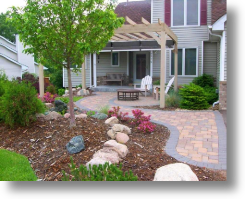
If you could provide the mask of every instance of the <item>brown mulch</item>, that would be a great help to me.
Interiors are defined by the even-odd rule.
[[[63,118],[56,121],[46,121],[38,120],[29,127],[19,127],[14,129],[10,129],[4,125],[0,123],[0,148],[8,149],[27,156],[38,178],[47,181],[59,181],[62,177],[62,169],[69,173],[68,163],[70,163],[70,156],[72,156],[76,165],[85,164],[91,159],[94,153],[103,147],[103,145],[109,138],[106,133],[108,131],[109,127],[104,124],[104,120],[99,120],[91,118],[77,120],[77,125],[72,131],[69,127],[69,120]],[[138,180],[143,181],[151,181],[153,180],[156,169],[162,166],[173,163],[179,162],[164,152],[164,147],[169,137],[170,133],[166,127],[157,124],[156,132],[149,134],[144,134],[135,132],[134,129],[127,144],[129,152],[125,159],[122,162],[124,171],[132,170],[134,174],[138,176]],[[223,171],[214,171],[209,169],[192,166],[190,165],[192,169],[196,174],[200,181],[223,181],[227,179]],[[65,146],[70,139],[78,135],[83,135],[85,142],[85,150],[77,154],[69,155],[65,147]]]

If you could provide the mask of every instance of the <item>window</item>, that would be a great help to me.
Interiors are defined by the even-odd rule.
[[[200,0],[172,0],[172,21],[172,26],[196,26],[200,25]]]
[[[114,66],[119,66],[119,52],[112,52],[111,55],[111,65]]]
[[[183,76],[197,76],[197,51],[198,53],[197,48],[184,48],[178,50],[178,75]],[[174,75],[174,54],[175,53],[171,52],[171,75]]]

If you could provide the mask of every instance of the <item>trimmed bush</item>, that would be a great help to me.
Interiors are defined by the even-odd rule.
[[[137,181],[138,177],[133,174],[131,170],[128,172],[123,172],[122,169],[122,164],[119,165],[119,167],[115,164],[110,164],[107,162],[103,165],[100,164],[99,166],[95,165],[94,164],[91,168],[91,164],[88,169],[86,166],[82,165],[78,168],[76,168],[76,166],[73,160],[71,156],[71,162],[70,167],[72,178],[70,179],[69,175],[66,175],[64,171],[62,171],[63,175],[62,181],[113,181]]]
[[[180,96],[178,92],[172,91],[166,96],[165,103],[166,107],[179,107],[180,103]]]
[[[204,89],[208,103],[211,104],[212,104],[218,100],[218,93],[216,93],[216,88],[214,87],[204,87]]]
[[[204,74],[201,76],[197,77],[193,79],[192,83],[194,83],[196,85],[203,87],[209,86],[210,87],[214,87],[214,77],[211,75]]]
[[[0,149],[0,181],[35,181],[38,179],[37,178],[27,158],[27,157],[24,156],[4,149]]]
[[[54,95],[55,93],[56,95],[56,91],[55,86],[51,85],[47,87],[46,92],[48,92]]]
[[[184,87],[180,89],[179,93],[181,97],[180,106],[181,108],[186,109],[199,110],[206,109],[210,106],[209,105],[207,101],[206,94],[203,88],[199,86],[192,83],[188,84],[190,85],[184,85]]]
[[[58,89],[58,95],[61,96],[65,94],[65,89],[61,88],[62,89]]]
[[[16,81],[12,81],[14,82],[9,83],[6,89],[4,94],[0,99],[0,118],[2,118],[5,123],[11,127],[15,125],[28,126],[31,121],[36,119],[35,116],[36,113],[42,113],[46,110],[45,109],[44,105],[40,99],[38,99],[36,90],[35,89],[30,83],[19,83]]]

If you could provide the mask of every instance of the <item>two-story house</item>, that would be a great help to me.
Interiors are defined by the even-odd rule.
[[[194,78],[203,74],[209,74],[215,76],[217,87],[221,88],[221,94],[226,88],[227,66],[226,62],[226,0],[147,0],[145,1],[134,1],[119,3],[115,10],[119,18],[128,16],[131,20],[138,24],[142,23],[142,17],[151,23],[158,23],[159,18],[163,22],[167,24],[178,38],[178,85],[190,83]],[[95,86],[99,91],[101,85],[107,84],[103,80],[108,72],[121,73],[125,73],[125,78],[124,85],[129,85],[140,82],[142,78],[148,75],[152,76],[153,80],[160,78],[160,46],[153,45],[149,45],[147,49],[140,46],[134,47],[130,41],[120,44],[120,48],[116,48],[119,42],[115,43],[109,41],[108,45],[99,54],[87,55],[85,60],[86,80],[86,86]],[[166,48],[165,75],[166,84],[174,75],[174,59],[173,46],[167,44]],[[72,82],[73,86],[79,85],[82,81],[82,75],[72,73]],[[66,70],[63,70],[63,86],[67,88],[68,84]],[[108,46],[112,47],[112,43],[115,49],[108,50]],[[219,86],[221,80],[223,86]],[[222,96],[226,96],[223,92]]]
[[[13,43],[5,38],[1,36],[0,37],[0,70],[4,71],[6,75],[7,75],[9,79],[20,77],[22,77],[23,72],[28,72],[37,74],[38,76],[39,70],[38,65],[39,64],[34,61],[34,56],[23,53],[24,47],[23,43],[21,43],[19,39],[19,35],[16,35],[16,43]]]

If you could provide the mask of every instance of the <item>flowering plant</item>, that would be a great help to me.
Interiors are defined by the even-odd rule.
[[[116,107],[112,107],[112,110],[109,110],[108,113],[108,117],[113,117],[113,116],[117,118],[118,120],[122,121],[126,121],[130,118],[126,117],[128,116],[128,112],[124,113],[123,114],[120,110],[120,107],[118,106]]]
[[[48,103],[52,103],[56,100],[54,99],[59,95],[55,94],[54,95],[48,92],[46,92],[43,97],[42,99],[39,95],[38,98],[42,100],[42,102]]]

